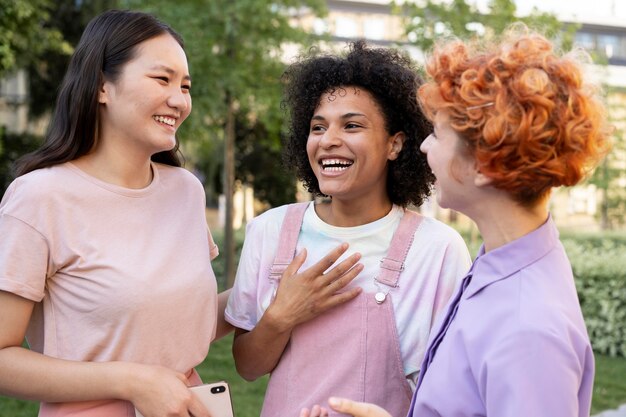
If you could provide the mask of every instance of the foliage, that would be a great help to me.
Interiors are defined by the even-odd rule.
[[[294,180],[280,168],[280,159],[273,157],[279,149],[283,114],[280,107],[281,97],[280,78],[285,66],[283,61],[284,51],[287,46],[304,45],[313,41],[313,37],[290,22],[302,14],[321,14],[326,9],[322,0],[283,0],[268,2],[249,0],[230,1],[226,0],[191,0],[172,7],[170,2],[165,0],[126,0],[128,6],[151,12],[171,25],[183,35],[192,78],[193,115],[181,126],[180,137],[194,153],[189,155],[191,164],[203,169],[210,195],[220,185],[213,177],[220,172],[214,168],[223,164],[223,145],[230,98],[234,99],[237,149],[251,151],[243,154],[236,152],[237,177],[244,182],[255,186],[257,195],[267,201],[284,201],[285,190],[294,190]],[[261,152],[270,151],[270,155],[263,154],[264,162],[259,159]]]
[[[624,169],[626,162],[626,92],[606,86],[604,90],[607,97],[608,112],[610,121],[616,128],[612,136],[613,142],[613,147],[602,163],[594,172],[588,182],[598,187],[602,194],[602,200],[599,215],[602,228],[606,230],[616,229],[626,225],[626,175]]]
[[[41,142],[41,138],[37,136],[26,133],[22,134],[12,134],[7,132],[0,126],[0,198],[10,183],[14,178],[12,167],[16,159],[24,154],[35,150]]]
[[[100,12],[117,5],[117,0],[94,0],[90,1],[58,0],[49,8],[45,25],[61,35],[69,49],[60,50],[56,49],[47,49],[41,52],[36,59],[28,62],[25,67],[28,71],[29,81],[29,117],[35,118],[51,110],[55,102],[59,86],[69,63],[70,53],[78,42],[83,31],[89,20]]]
[[[571,261],[579,297],[585,320],[592,344],[595,352],[612,356],[621,356],[626,357],[626,239],[623,235],[612,239],[595,237],[590,239],[585,237],[563,238],[563,243]]]
[[[392,2],[395,12],[405,17],[405,30],[409,41],[417,46],[423,51],[429,50],[439,38],[456,37],[463,39],[468,39],[477,36],[491,36],[500,34],[514,22],[521,22],[551,38],[559,38],[565,48],[570,47],[576,27],[572,25],[566,27],[552,14],[541,12],[534,8],[531,14],[527,16],[517,16],[515,2],[511,0],[490,0],[484,10],[477,7],[475,3],[467,0],[420,0],[412,2],[396,1]]]
[[[64,39],[59,29],[48,25],[51,10],[54,4],[51,0],[0,0],[0,78],[20,67],[34,61],[44,52],[51,51],[68,55],[71,51],[71,47]]]

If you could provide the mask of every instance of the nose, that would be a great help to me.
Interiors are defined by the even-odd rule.
[[[430,134],[423,140],[420,146],[420,151],[423,153],[427,154],[432,142],[434,139],[433,134]]]
[[[322,136],[320,140],[320,147],[326,149],[334,147],[340,146],[342,141],[338,131],[330,126]]]
[[[184,92],[179,88],[174,87],[169,95],[167,102],[168,106],[175,109],[184,114],[191,110],[191,97],[188,92]]]

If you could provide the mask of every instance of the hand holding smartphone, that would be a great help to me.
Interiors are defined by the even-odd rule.
[[[227,382],[223,381],[190,387],[192,391],[201,401],[212,417],[234,417],[229,387]],[[135,413],[136,417],[144,417],[136,408]]]

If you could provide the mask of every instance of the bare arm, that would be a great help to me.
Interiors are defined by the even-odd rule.
[[[225,316],[224,313],[228,302],[228,298],[232,289],[228,289],[218,294],[218,306],[217,323],[217,327],[216,334],[214,340],[217,340],[225,336],[235,329],[233,326],[225,320]]]
[[[184,375],[163,367],[121,362],[86,362],[62,360],[43,355],[21,347],[34,305],[31,301],[11,293],[0,291],[0,394],[23,399],[52,402],[84,401],[108,399],[121,399],[131,401],[147,417],[158,417],[167,415],[188,417],[190,411],[195,416],[209,417],[206,409],[187,387],[187,380]]]
[[[329,271],[324,273],[348,248],[348,244],[343,244],[332,251],[320,261],[301,273],[296,273],[306,259],[306,251],[304,250],[294,258],[282,277],[275,298],[255,327],[250,332],[236,328],[233,346],[233,354],[238,373],[247,380],[253,380],[272,371],[277,364],[288,342],[294,327],[299,324],[318,316],[324,312],[357,296],[362,289],[356,288],[340,293],[338,292],[361,272],[362,265],[355,265],[360,258],[360,254],[353,254]]]

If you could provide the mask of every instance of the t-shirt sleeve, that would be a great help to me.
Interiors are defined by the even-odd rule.
[[[210,254],[210,259],[213,260],[219,255],[219,248],[215,242],[213,238],[210,230],[207,225],[207,237],[209,246]]]
[[[578,394],[584,366],[593,366],[581,362],[571,341],[547,332],[527,331],[506,338],[493,351],[488,353],[487,358],[481,368],[481,395],[485,404],[487,415],[506,417],[567,417],[583,415],[578,409],[579,405]],[[589,347],[585,360],[594,361]]]
[[[38,302],[43,299],[49,259],[49,248],[46,240],[39,232],[21,220],[5,213],[0,213],[0,290],[10,292],[33,301]]]
[[[263,247],[263,236],[255,220],[253,220],[246,226],[246,234],[240,258],[235,281],[228,302],[225,312],[225,319],[234,326],[248,331],[253,329],[260,319],[258,294],[259,292],[259,282],[261,263],[261,251]]]

